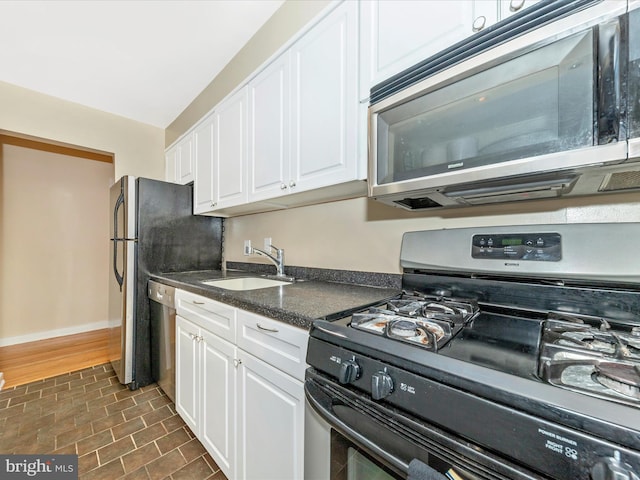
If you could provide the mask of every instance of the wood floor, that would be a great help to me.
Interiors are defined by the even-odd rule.
[[[3,389],[25,384],[78,370],[103,364],[108,362],[108,328],[89,332],[4,347],[0,347],[0,370],[3,374],[5,382]]]

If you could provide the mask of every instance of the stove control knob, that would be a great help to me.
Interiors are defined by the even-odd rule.
[[[379,371],[372,375],[371,382],[372,399],[379,400],[384,398],[388,396],[393,390],[393,381],[389,374],[383,371]]]
[[[360,375],[360,367],[355,360],[347,360],[342,362],[339,373],[338,379],[341,384],[347,384],[351,383],[356,380]]]
[[[591,468],[591,480],[638,480],[639,477],[631,470],[629,465],[620,461],[620,457],[618,451],[614,458],[608,458],[602,459]]]

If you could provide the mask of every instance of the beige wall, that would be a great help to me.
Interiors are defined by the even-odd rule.
[[[82,331],[107,327],[108,261],[109,257],[108,236],[109,186],[114,173],[112,164],[9,145],[0,145],[0,209],[2,221],[0,230],[0,346]]]
[[[64,161],[37,185],[32,174],[13,175],[14,179],[6,180],[5,193],[27,193],[32,196],[25,205],[14,197],[7,202],[3,199],[0,235],[4,236],[0,259],[0,345],[40,339],[92,328],[101,328],[107,318],[108,244],[108,206],[102,204],[108,197],[109,185],[116,179],[125,174],[160,179],[164,179],[164,130],[9,84],[0,82],[0,133],[14,133],[114,154],[114,164],[103,164],[98,167],[100,175],[81,182],[77,178],[93,161],[71,158]],[[47,192],[67,208],[80,208],[63,217],[56,212],[37,207],[46,185],[54,189]],[[58,187],[64,179],[75,183],[83,191],[72,194]],[[46,252],[44,245],[33,242],[52,240],[51,247]],[[91,226],[80,238],[76,228]],[[82,240],[80,244],[67,243],[75,239]],[[78,193],[86,200],[76,201]],[[33,155],[44,154],[33,150]],[[4,147],[10,151],[17,147]],[[56,227],[58,233],[50,234]]]
[[[125,174],[160,179],[164,179],[164,133],[162,129],[69,102],[6,83],[0,82],[0,130],[8,131],[102,151],[114,154],[115,168],[115,179]]]
[[[271,237],[274,244],[285,250],[286,265],[388,273],[401,273],[399,257],[402,234],[407,231],[478,226],[513,225],[553,223],[640,222],[640,194],[632,194],[589,197],[567,201],[542,201],[453,210],[447,210],[418,214],[393,208],[362,198],[228,219],[225,224],[225,260],[268,264],[260,257],[244,256],[242,251],[243,241],[248,239],[260,249],[265,237]]]

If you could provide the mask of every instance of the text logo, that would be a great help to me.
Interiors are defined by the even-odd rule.
[[[78,455],[0,455],[0,478],[9,480],[32,479],[65,480],[78,480]]]

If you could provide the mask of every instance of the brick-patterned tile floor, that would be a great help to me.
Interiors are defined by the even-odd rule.
[[[127,479],[226,480],[225,476],[187,426],[177,414],[174,405],[158,386],[154,384],[132,391],[120,384],[110,364],[107,364],[0,391],[0,454],[77,454],[79,458],[79,478],[83,480],[127,478]]]

